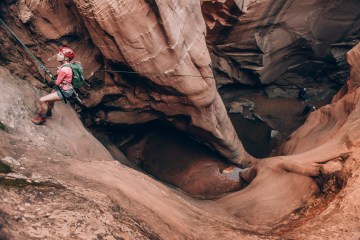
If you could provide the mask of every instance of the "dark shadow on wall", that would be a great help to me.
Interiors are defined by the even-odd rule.
[[[274,138],[271,137],[271,133],[273,129],[266,123],[260,120],[256,119],[253,120],[244,118],[242,114],[229,114],[230,118],[234,126],[238,136],[240,139],[246,151],[253,156],[257,158],[263,158],[268,157],[273,149],[278,145],[278,141]]]

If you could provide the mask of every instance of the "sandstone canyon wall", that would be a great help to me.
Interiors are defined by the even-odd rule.
[[[68,44],[77,49],[77,59],[84,64],[86,76],[93,89],[83,89],[83,103],[86,108],[87,124],[133,124],[146,122],[156,119],[165,119],[187,132],[192,132],[194,137],[222,153],[226,158],[239,163],[241,158],[246,166],[251,158],[246,154],[231,125],[214,85],[214,79],[208,64],[213,65],[217,85],[224,100],[229,102],[254,91],[272,97],[297,97],[299,87],[308,87],[312,99],[330,99],[349,76],[345,54],[358,40],[357,15],[350,10],[356,8],[358,2],[350,1],[324,4],[320,1],[289,2],[285,4],[281,1],[229,1],[202,1],[201,6],[195,1],[167,4],[161,1],[99,2],[54,1],[48,4],[42,1],[5,1],[2,6],[3,16],[14,16],[5,19],[32,49],[40,59],[49,66],[56,66],[56,61],[47,61],[56,51],[59,44]],[[24,76],[38,73],[31,61],[21,48],[16,54],[12,43],[6,41],[8,33],[3,32],[4,60],[10,68]],[[114,73],[110,70],[131,70],[139,74]],[[24,58],[28,67],[15,65],[19,57]],[[268,124],[281,131],[281,125],[270,119]],[[212,63],[204,42],[204,34],[211,54]],[[200,12],[202,8],[207,30]],[[331,29],[338,29],[334,35]]]
[[[83,106],[75,104],[75,109],[82,115],[87,126],[115,127],[122,124],[140,124],[154,120],[169,122],[198,141],[221,153],[222,157],[211,155],[208,147],[201,154],[193,146],[173,144],[176,154],[171,157],[186,163],[184,172],[173,172],[159,163],[171,161],[161,155],[153,155],[150,162],[153,168],[169,174],[164,177],[191,193],[219,194],[215,200],[203,200],[189,197],[179,189],[164,184],[153,178],[119,163],[83,128],[74,110],[69,105],[57,104],[53,118],[43,126],[34,126],[29,120],[36,109],[36,99],[47,90],[35,64],[7,31],[0,32],[1,55],[0,82],[3,91],[0,106],[0,192],[0,237],[20,239],[98,238],[161,239],[267,239],[271,237],[302,239],[323,239],[335,236],[350,239],[359,238],[358,219],[359,141],[359,44],[348,53],[351,74],[346,63],[346,52],[359,41],[358,1],[189,1],[85,1],[81,0],[67,1],[6,0],[0,3],[0,15],[35,54],[51,68],[57,64],[52,58],[60,44],[67,44],[77,49],[77,59],[83,63],[87,79],[92,87],[80,89]],[[277,150],[276,156],[263,159],[257,163],[246,153],[228,117],[225,106],[249,93],[267,93],[267,97],[295,97],[299,87],[310,86],[312,96],[319,99],[331,97],[350,76],[350,81],[332,102],[309,115],[304,125],[292,134],[289,140]],[[129,159],[152,149],[167,146],[169,137],[151,142],[152,132],[139,142],[146,146],[134,145],[126,154]],[[244,170],[230,164],[225,159],[242,166],[253,165]],[[333,33],[332,29],[341,25],[342,29]],[[217,88],[225,101],[224,105]]]

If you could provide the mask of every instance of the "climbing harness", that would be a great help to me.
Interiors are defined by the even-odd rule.
[[[0,16],[0,21],[6,28],[16,39],[29,54],[39,65],[38,69],[42,69],[51,79],[54,83],[55,79],[55,78],[51,73],[45,66],[26,46],[21,40],[10,28],[3,20]],[[66,97],[65,97],[63,92],[61,88],[57,86],[57,87],[61,94],[63,98],[65,105],[67,102]]]
[[[81,99],[80,99],[78,94],[75,90],[75,89],[72,85],[67,82],[63,84],[65,85],[70,88],[68,89],[71,90],[73,93],[72,97],[76,99],[79,103],[81,103]]]

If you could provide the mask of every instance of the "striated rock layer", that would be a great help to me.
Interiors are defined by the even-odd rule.
[[[237,191],[212,201],[194,199],[147,176],[114,161],[108,152],[83,128],[74,111],[67,105],[57,104],[54,117],[43,126],[33,126],[29,120],[36,109],[35,101],[41,94],[36,88],[45,87],[36,79],[41,79],[40,74],[30,76],[38,70],[29,57],[7,31],[1,31],[1,63],[8,69],[0,68],[0,83],[3,90],[0,106],[1,151],[0,178],[0,237],[17,239],[54,238],[90,238],[209,239],[213,238],[240,239],[276,236],[287,238],[329,238],[326,232],[337,235],[346,226],[342,238],[359,238],[357,198],[356,186],[359,181],[359,131],[358,46],[348,54],[352,71],[348,83],[330,104],[310,114],[306,122],[278,151],[278,156],[264,159],[250,168],[241,171],[205,150],[200,154],[190,146],[167,140],[166,134],[151,133],[142,140],[146,147],[131,146],[127,155],[135,161],[145,157],[148,170],[159,173],[166,179],[172,178],[160,164],[179,162],[187,167],[176,173],[174,183],[192,194],[222,194],[227,191]],[[27,1],[1,1],[0,15],[40,59],[52,67],[56,64],[51,58],[60,43],[69,45],[77,49],[77,60],[82,59],[91,88],[81,90],[88,125],[99,124],[137,124],[159,119],[169,122],[215,150],[231,161],[244,166],[249,164],[252,159],[245,151],[231,124],[219,94],[210,67],[210,57],[205,42],[205,23],[200,13],[201,6],[199,1]],[[357,9],[356,1],[322,3],[317,1],[231,1],[202,1],[206,20],[210,27],[226,38],[207,35],[217,64],[234,71],[245,85],[274,84],[277,78],[292,76],[297,80],[301,74],[312,76],[317,80],[343,81],[345,52],[358,39],[357,14],[347,9]],[[173,145],[174,152],[180,151],[169,160],[158,152],[152,152],[154,142],[148,140],[155,135],[158,142],[157,147]],[[324,44],[321,33],[330,38],[330,28],[339,22],[344,23],[346,31],[329,39],[333,45]],[[218,50],[224,51],[233,45],[244,52],[229,51],[238,58],[216,58],[219,54]],[[238,36],[231,29],[233,23],[244,36],[238,44],[223,45],[225,41],[237,42]],[[314,10],[307,19],[313,32],[294,16],[307,16],[309,8]],[[325,17],[336,14],[350,17],[334,22]],[[339,51],[335,51],[344,39],[348,42]],[[230,28],[217,27],[217,21]],[[20,78],[14,77],[7,69],[14,71]],[[321,220],[335,219],[323,225]],[[329,27],[316,27],[317,22],[322,24]],[[319,21],[312,20],[314,16],[320,16]],[[287,19],[289,24],[282,23],[281,19]],[[230,16],[225,22],[218,20]],[[307,61],[309,48],[312,54]],[[303,48],[309,41],[311,47]]]

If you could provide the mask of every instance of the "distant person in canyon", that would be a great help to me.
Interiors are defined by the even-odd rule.
[[[306,88],[302,88],[299,92],[298,96],[298,100],[303,103],[308,99],[307,90]]]
[[[310,113],[314,111],[316,111],[316,107],[313,105],[305,105],[305,106],[301,114],[302,116],[306,116]]]
[[[34,124],[39,125],[45,123],[47,118],[52,116],[52,110],[56,101],[61,101],[65,98],[67,99],[72,97],[75,93],[73,88],[72,83],[73,72],[70,66],[70,62],[75,56],[75,51],[71,48],[67,46],[62,46],[59,50],[58,54],[56,56],[56,60],[60,62],[60,67],[58,68],[57,77],[54,83],[57,87],[51,93],[41,97],[39,101],[40,108],[37,113],[37,116],[31,120]]]
[[[302,112],[301,113],[302,116],[306,116],[311,112],[316,110],[316,107],[313,105],[309,104],[305,104],[305,103],[309,98],[308,94],[307,93],[307,88],[303,88],[299,91],[298,98],[298,99],[301,103],[305,105],[305,106]]]

